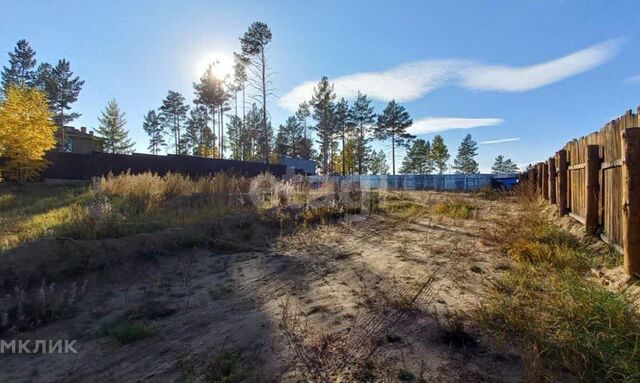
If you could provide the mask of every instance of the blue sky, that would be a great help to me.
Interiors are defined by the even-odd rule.
[[[95,128],[101,111],[110,99],[115,98],[127,115],[128,127],[140,153],[146,152],[147,138],[140,125],[147,110],[157,108],[169,89],[181,92],[189,101],[193,99],[192,82],[198,78],[198,68],[213,54],[228,55],[239,48],[238,39],[253,21],[265,21],[274,32],[269,50],[275,93],[268,106],[275,127],[286,119],[292,106],[306,97],[312,84],[325,75],[336,81],[338,95],[351,96],[358,88],[374,97],[377,112],[392,96],[404,104],[415,121],[414,131],[427,140],[439,131],[453,155],[462,137],[468,132],[479,142],[513,140],[479,145],[481,169],[488,170],[495,156],[502,153],[519,164],[543,160],[569,140],[596,130],[611,119],[640,104],[640,24],[633,21],[637,2],[537,0],[527,1],[254,1],[185,0],[181,1],[20,1],[3,3],[3,21],[0,25],[0,53],[12,50],[18,38],[28,39],[41,61],[70,60],[74,72],[87,82],[74,109],[83,115],[74,125]],[[7,57],[5,52],[0,64],[6,65]]]

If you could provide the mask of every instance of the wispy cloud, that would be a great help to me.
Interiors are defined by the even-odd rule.
[[[470,68],[464,71],[462,75],[462,86],[472,89],[511,92],[519,92],[531,90],[551,84],[592,69],[604,63],[618,52],[621,40],[611,40],[575,52],[560,58],[543,63],[521,68],[498,65],[482,65]]]
[[[414,100],[431,91],[443,85],[457,75],[458,71],[471,64],[460,60],[447,60],[437,61],[433,60],[404,64],[382,72],[366,72],[353,74],[330,79],[334,85],[334,89],[338,97],[354,98],[359,90],[374,99],[385,101],[393,99],[401,102]],[[280,105],[289,110],[295,110],[300,103],[311,98],[316,81],[307,81],[295,87],[280,98]]]
[[[627,78],[626,80],[625,78],[625,82],[630,83],[640,83],[640,74],[639,74]]]
[[[508,142],[519,141],[520,139],[519,137],[516,137],[512,138],[508,138],[493,140],[483,141],[479,143],[487,145],[490,144],[495,144]]]
[[[611,40],[569,54],[560,58],[526,67],[517,67],[502,65],[489,65],[468,60],[455,59],[443,60],[429,60],[403,64],[390,69],[378,72],[363,72],[332,78],[338,97],[353,98],[358,90],[375,99],[386,101],[393,99],[402,102],[414,100],[440,87],[451,84],[469,89],[485,91],[520,92],[527,91],[548,85],[589,70],[603,64],[616,54],[621,44],[621,40]],[[302,101],[310,99],[317,80],[300,83],[280,98],[279,104],[292,112]]]
[[[505,120],[498,118],[468,118],[446,117],[428,117],[416,120],[415,120],[412,126],[407,130],[412,134],[416,135],[421,134],[426,134],[439,132],[456,129],[468,129],[480,127],[494,126],[502,123]]]

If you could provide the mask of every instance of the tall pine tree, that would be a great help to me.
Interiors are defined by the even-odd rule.
[[[331,171],[331,149],[333,144],[334,130],[332,123],[335,106],[334,101],[336,97],[333,86],[325,75],[314,89],[314,93],[310,103],[313,109],[313,118],[317,121],[316,129],[318,137],[318,142],[320,147],[321,167],[323,174],[329,174]]]
[[[132,153],[136,142],[132,142],[128,135],[128,131],[124,127],[127,122],[125,119],[125,113],[121,111],[119,106],[115,100],[111,100],[102,113],[102,117],[98,118],[100,125],[95,132],[103,138],[103,151],[109,153],[124,154],[128,154]]]
[[[36,62],[35,56],[36,52],[32,49],[27,41],[23,39],[18,41],[13,52],[9,52],[9,66],[4,66],[1,75],[1,82],[3,93],[5,93],[11,86],[24,87],[30,87],[34,86],[37,79],[37,75],[35,70]]]
[[[298,122],[302,127],[303,135],[303,139],[301,148],[300,153],[300,158],[306,159],[308,160],[312,158],[313,154],[313,148],[312,141],[308,133],[309,128],[312,128],[307,125],[307,120],[311,115],[309,103],[306,100],[299,105],[295,115]]]
[[[53,119],[55,123],[59,128],[58,133],[59,148],[64,151],[68,146],[66,140],[64,126],[81,116],[76,112],[69,112],[73,103],[77,101],[81,90],[85,82],[73,74],[70,67],[70,63],[64,59],[58,61],[57,65],[53,67],[46,63],[41,64],[38,69],[37,80],[40,87],[46,92],[50,107],[53,113]]]
[[[366,136],[375,122],[376,116],[374,109],[371,105],[371,100],[367,98],[367,96],[359,92],[358,93],[356,99],[350,110],[350,119],[353,124],[355,132],[355,154],[357,161],[357,170],[358,174],[365,174],[367,159],[370,150],[368,146],[369,138]]]
[[[433,139],[431,145],[431,160],[433,161],[433,165],[438,172],[438,174],[442,174],[447,171],[448,168],[447,163],[450,157],[447,147],[441,135],[436,135]]]
[[[170,90],[163,102],[163,104],[160,108],[160,117],[165,128],[173,134],[174,142],[175,154],[184,154],[185,152],[182,147],[183,141],[181,137],[182,128],[188,112],[189,106],[184,103],[185,99],[180,93]]]
[[[271,41],[272,37],[272,33],[267,24],[260,22],[254,22],[240,39],[242,54],[249,61],[248,65],[253,76],[248,79],[252,86],[259,94],[257,99],[260,103],[262,115],[258,146],[262,157],[268,164],[270,157],[271,137],[273,133],[267,117],[267,97],[271,95],[269,66],[267,62],[266,47]]]
[[[164,129],[161,120],[155,110],[150,110],[145,116],[143,122],[143,128],[149,137],[149,144],[148,148],[152,154],[157,155],[160,151],[162,147],[166,146],[166,143],[164,139]]]
[[[431,149],[429,141],[426,141],[422,139],[416,139],[408,151],[403,161],[400,172],[404,174],[430,174],[433,170],[433,163],[431,159]]]
[[[411,126],[413,122],[405,108],[392,100],[388,104],[381,115],[378,115],[377,125],[374,129],[374,134],[377,139],[384,140],[390,139],[392,147],[392,174],[395,175],[395,157],[396,147],[407,147],[412,139],[416,137],[406,132],[407,128]]]
[[[463,174],[473,174],[478,173],[478,162],[474,159],[477,155],[478,146],[476,142],[472,138],[470,134],[467,134],[462,141],[458,149],[457,157],[454,160],[454,164],[453,168],[455,169],[456,173]]]
[[[348,102],[342,97],[336,105],[333,118],[333,124],[335,132],[340,139],[341,143],[341,164],[342,174],[346,175],[346,158],[347,152],[345,148],[347,140],[352,133],[353,125],[350,118]]]

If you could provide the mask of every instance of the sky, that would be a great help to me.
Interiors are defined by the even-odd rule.
[[[2,0],[3,21],[0,25],[0,65],[7,65],[8,55],[19,39],[28,39],[39,61],[55,62],[63,57],[71,62],[72,70],[87,82],[72,110],[83,114],[73,125],[96,129],[99,115],[109,100],[116,99],[126,114],[127,128],[136,143],[136,152],[147,152],[148,139],[141,126],[146,111],[158,108],[169,90],[177,91],[193,101],[193,83],[211,58],[224,60],[240,49],[238,39],[253,21],[267,22],[274,35],[268,49],[268,59],[273,72],[274,96],[268,100],[268,110],[275,128],[294,112],[296,105],[309,97],[314,84],[324,75],[334,82],[337,96],[351,98],[360,90],[373,98],[376,111],[381,112],[388,100],[395,99],[407,108],[415,122],[409,131],[427,140],[441,133],[453,157],[462,138],[469,132],[479,144],[480,171],[489,171],[495,157],[501,153],[521,166],[548,158],[572,138],[584,136],[640,104],[640,24],[633,21],[636,1],[507,0],[503,1],[294,1],[132,0],[124,1]],[[376,142],[373,148],[383,148],[390,157],[390,144]]]

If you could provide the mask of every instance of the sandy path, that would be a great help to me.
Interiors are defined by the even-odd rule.
[[[486,285],[501,272],[507,260],[481,240],[493,216],[509,214],[512,204],[477,200],[481,208],[476,219],[464,220],[421,215],[403,219],[384,214],[350,217],[342,222],[310,228],[300,228],[296,233],[273,240],[270,246],[259,251],[219,254],[203,249],[179,252],[158,262],[149,262],[114,270],[90,285],[75,316],[20,336],[26,339],[78,339],[80,353],[76,355],[0,355],[0,381],[32,381],[36,382],[71,381],[85,382],[160,381],[187,381],[200,379],[209,359],[224,350],[239,353],[241,367],[248,381],[306,381],[304,355],[318,358],[311,346],[333,334],[336,352],[346,353],[347,366],[337,365],[345,370],[355,370],[368,360],[374,361],[375,381],[397,381],[398,372],[405,371],[429,381],[521,381],[523,365],[516,353],[493,347],[467,319],[481,299]],[[105,333],[105,326],[126,314],[144,322],[151,332],[147,337],[123,346]],[[439,320],[446,312],[457,313],[466,327],[470,339],[463,348],[444,337]],[[283,325],[283,314],[294,313],[301,328],[290,333]],[[403,307],[406,298],[415,296],[431,278],[432,282],[410,307]],[[410,196],[418,201],[442,197],[416,193]],[[337,366],[329,355],[321,368],[328,370]],[[345,376],[338,370],[332,379],[338,380]]]

